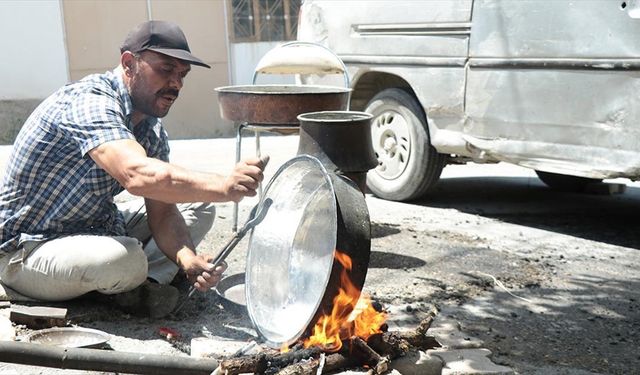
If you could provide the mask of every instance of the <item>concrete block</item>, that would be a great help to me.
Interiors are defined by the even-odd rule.
[[[395,370],[404,375],[441,375],[444,364],[443,360],[440,357],[429,354],[423,351],[412,350],[403,357],[397,358],[391,362],[390,369]]]
[[[11,305],[9,320],[17,324],[22,324],[33,329],[39,329],[60,326],[66,326],[67,322],[66,317],[67,313],[67,309],[63,308],[58,308],[43,306],[33,306]]]
[[[481,374],[511,375],[516,373],[510,368],[505,366],[501,366],[494,363],[488,358],[491,354],[491,351],[487,349],[438,349],[426,351],[429,354],[441,358],[445,364],[442,371],[442,375]]]

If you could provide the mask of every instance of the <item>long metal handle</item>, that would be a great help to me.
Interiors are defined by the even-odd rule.
[[[261,201],[251,210],[248,221],[245,224],[238,232],[234,233],[234,235],[210,263],[213,265],[213,269],[222,263],[235,247],[244,237],[248,231],[252,229],[264,219],[268,210],[273,203],[272,198],[268,198]],[[196,287],[192,285],[190,288],[186,297],[173,311],[174,314],[179,311],[196,291]]]

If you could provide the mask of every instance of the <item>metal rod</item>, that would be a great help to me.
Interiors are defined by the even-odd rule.
[[[8,341],[1,341],[0,346],[0,362],[67,369],[107,371],[126,373],[162,375],[183,375],[210,374],[218,365],[218,361],[212,359],[158,355],[80,348],[64,348],[46,345]]]
[[[256,156],[261,159],[261,150],[260,137],[260,133],[257,127],[254,132],[255,132],[255,136]],[[260,201],[262,198],[262,183],[260,182],[258,186],[258,197]]]
[[[241,122],[238,126],[236,137],[236,164],[240,162],[241,157],[241,153],[242,131],[246,124]],[[238,218],[239,206],[238,202],[234,202],[233,204],[232,231],[236,233],[238,225]]]
[[[262,202],[262,200],[255,206],[253,208],[250,213],[247,221],[239,231],[235,232],[233,236],[219,253],[211,260],[210,264],[212,264],[214,268],[221,264],[236,246],[244,237],[248,231],[252,229],[264,219],[268,210],[273,202],[272,198],[268,198]],[[189,289],[186,297],[174,308],[173,312],[174,314],[181,310],[189,299],[190,299],[197,289],[192,285]]]

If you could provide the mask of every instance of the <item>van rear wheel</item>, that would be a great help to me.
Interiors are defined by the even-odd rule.
[[[371,127],[373,148],[378,161],[378,166],[370,171],[367,176],[367,186],[375,195],[384,199],[399,201],[405,201],[417,198],[428,192],[436,183],[446,162],[446,155],[440,154],[431,145],[425,115],[418,101],[410,94],[400,89],[393,88],[380,91],[367,105],[365,111],[374,115]]]
[[[582,192],[588,184],[602,182],[602,179],[596,179],[560,174],[536,170],[535,172],[542,181],[549,187],[555,190],[566,192]]]

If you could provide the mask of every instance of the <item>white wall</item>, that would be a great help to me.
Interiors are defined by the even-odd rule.
[[[68,82],[68,68],[67,64],[60,4],[59,0],[1,0],[0,5],[0,69],[0,100],[40,99],[44,98],[64,84]]]
[[[252,84],[253,75],[258,62],[268,51],[285,42],[279,41],[274,42],[242,43],[230,43],[230,49],[231,81],[233,85],[247,85]],[[290,75],[259,74],[256,80],[256,84],[290,84],[295,82],[295,75]]]

